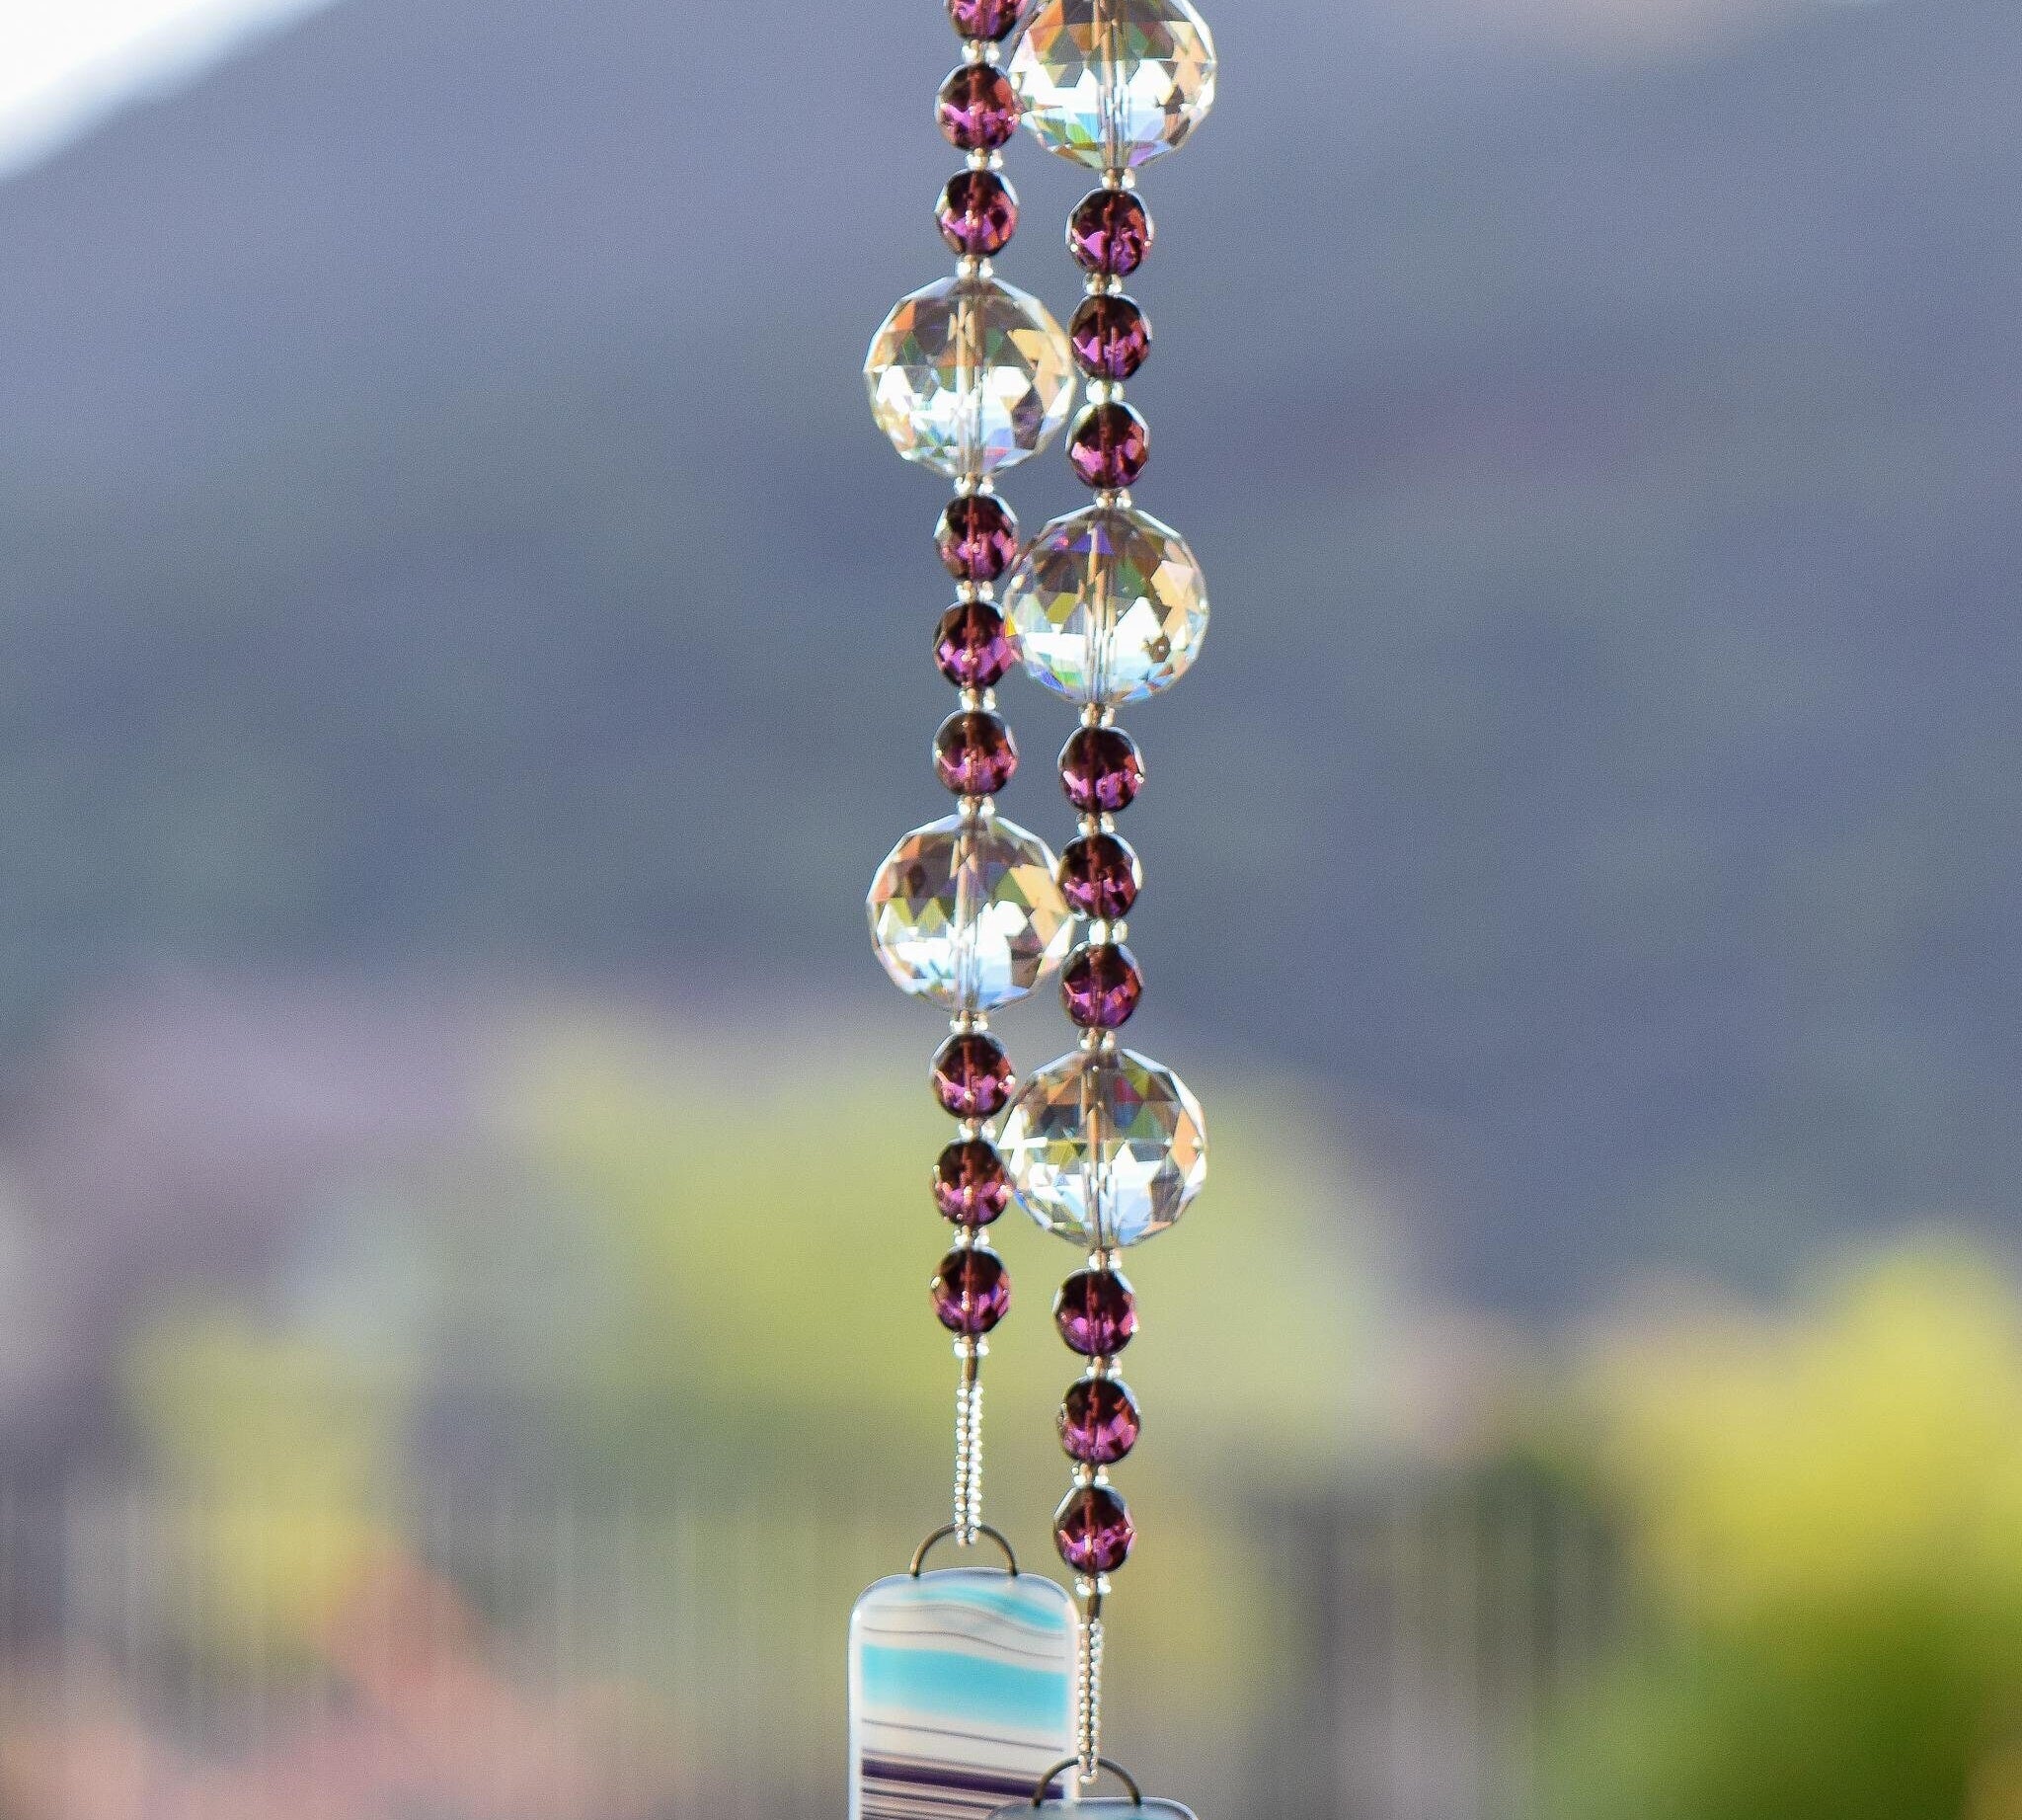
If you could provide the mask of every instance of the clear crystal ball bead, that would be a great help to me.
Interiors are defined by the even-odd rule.
[[[1050,151],[1102,171],[1132,169],[1182,145],[1213,107],[1217,61],[1211,35],[1190,0],[1048,0],[1030,18],[1013,51],[1008,72],[1021,100],[1024,121]]]
[[[1069,342],[1057,322],[1038,298],[987,276],[957,276],[912,292],[893,309],[872,343],[864,369],[874,416],[902,456],[958,480],[975,480],[1025,460],[1056,435],[1072,405],[1076,378]]]
[[[1132,1246],[1174,1226],[1205,1183],[1207,1156],[1204,1115],[1194,1096],[1172,1071],[1130,1050],[1110,1053],[1075,1052],[1038,1070],[1024,1083],[992,1133],[1020,1205],[1043,1227],[1091,1250]]]
[[[916,831],[901,840],[880,867],[868,897],[868,912],[874,948],[887,973],[907,994],[929,998],[955,1012],[990,1010],[1023,997],[1060,965],[1072,941],[1074,919],[1054,879],[1055,858],[1041,839],[1014,824],[994,817],[971,823],[958,814]]]
[[[1146,698],[1171,686],[1194,665],[1206,634],[1210,612],[1205,578],[1187,542],[1171,527],[1132,507],[1095,505],[1047,524],[1005,585],[1003,609],[1009,634],[1024,668],[1045,686],[1076,703],[1114,706]]]

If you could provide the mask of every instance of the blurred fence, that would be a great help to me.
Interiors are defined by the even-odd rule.
[[[893,1566],[902,1513],[770,1499],[746,1509],[605,1500],[471,1501],[405,1511],[387,1547],[287,1511],[223,1511],[99,1485],[52,1495],[0,1492],[0,1812],[15,1820],[287,1814],[289,1820],[355,1820],[394,1813],[604,1820],[708,1814],[710,1820],[833,1820],[841,1801],[843,1623],[858,1589]],[[1264,1700],[1203,1758],[1200,1713],[1175,1714],[1170,1737],[1137,1717],[1119,1748],[1215,1820],[1529,1820],[1538,1728],[1570,1676],[1623,1638],[1629,1622],[1614,1548],[1593,1516],[1530,1486],[1507,1494],[1430,1486],[1256,1511],[1249,1529],[1294,1593]]]

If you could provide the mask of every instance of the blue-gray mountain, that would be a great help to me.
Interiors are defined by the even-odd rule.
[[[1313,1073],[1437,1178],[1427,1239],[1451,1283],[1518,1307],[1551,1306],[1657,1254],[1770,1276],[1816,1231],[1947,1209],[2008,1226],[2022,1210],[2015,952],[2022,946],[2022,717],[2018,713],[2022,336],[2022,12],[2008,0],[1925,0],[1819,13],[1708,61],[1631,73],[1377,54],[1352,7],[1243,0],[1218,21],[1229,81],[1211,126],[1146,182],[1162,237],[1137,288],[1161,334],[1137,396],[1158,438],[1141,499],[1200,550],[1218,609],[1204,665],[1134,721],[1154,773],[1131,830],[1146,857],[1147,1046],[1184,1064],[1210,1030]],[[42,1006],[135,958],[457,957],[882,990],[854,905],[878,853],[940,811],[922,749],[942,704],[925,646],[945,593],[927,539],[940,499],[867,425],[854,369],[891,298],[944,269],[928,211],[949,163],[923,102],[954,52],[929,0],[876,0],[810,32],[755,27],[747,0],[347,0],[183,96],[142,110],[0,193],[0,510],[5,519],[0,981],[19,1045]],[[1004,270],[1064,308],[1073,284],[1052,233],[1077,183],[1027,148],[1013,163],[1031,225]],[[1024,687],[1011,696],[1029,762],[1006,807],[1043,832],[1066,828],[1045,761],[1066,716]],[[1074,498],[1050,459],[1006,487],[1030,526]]]

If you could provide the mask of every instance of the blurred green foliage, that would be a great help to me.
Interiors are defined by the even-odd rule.
[[[387,1514],[397,1506],[400,1442],[412,1408],[406,1377],[375,1361],[364,1388],[357,1360],[311,1333],[275,1328],[236,1309],[204,1308],[171,1314],[137,1335],[128,1360],[129,1396],[174,1532],[167,1540],[201,1591],[182,1613],[198,1646],[297,1653],[321,1631],[337,1605],[387,1550]]]
[[[1579,1703],[1560,1740],[1551,1820],[1638,1814],[1660,1820],[2008,1820],[2022,1814],[2022,1307],[1994,1265],[1971,1252],[1926,1248],[1901,1251],[1824,1291],[1788,1323],[1703,1313],[1605,1350],[1589,1379],[1602,1477],[1631,1520],[1640,1571],[1662,1637],[1603,1675]]]
[[[570,1597],[590,1657],[643,1627],[649,1640],[626,1664],[682,1704],[706,1662],[756,1659],[753,1706],[826,1714],[842,1619],[865,1576],[897,1570],[947,1507],[955,1362],[928,1306],[926,1282],[949,1237],[926,1188],[946,1129],[915,1072],[867,1070],[841,1031],[777,1070],[777,1046],[749,1034],[529,1016],[494,1055],[473,1142],[404,1163],[373,1205],[350,1204],[266,1305],[173,1308],[134,1341],[129,1398],[158,1485],[175,1500],[192,1642],[262,1655],[315,1648],[330,1609],[393,1547],[451,1571],[495,1613],[541,1628],[561,1529],[583,1524],[601,1555]],[[1338,1476],[1357,1446],[1381,1433],[1368,1367],[1385,1302],[1320,1115],[1278,1081],[1198,1081],[1213,1109],[1214,1176],[1181,1242],[1149,1247],[1129,1263],[1148,1316],[1128,1363],[1155,1440],[1128,1473],[1144,1539],[1114,1622],[1117,1649],[1157,1671],[1128,1679],[1114,1717],[1168,1733],[1191,1712],[1233,1726],[1273,1697],[1265,1666],[1288,1617],[1249,1523],[1264,1462],[1277,1493]],[[990,1515],[1043,1572],[1053,1566],[1046,1519],[1068,1482],[1050,1417],[1075,1369],[1047,1318],[1052,1289],[1077,1256],[1014,1216],[993,1234],[1014,1269],[1017,1302],[987,1367]],[[444,1507],[540,1531],[525,1559],[431,1557]]]
[[[783,1074],[767,1072],[768,1050],[725,1037],[675,1055],[594,1029],[533,1047],[507,1080],[508,1119],[558,1206],[572,1210],[583,1254],[608,1287],[608,1298],[551,1366],[562,1393],[581,1402],[571,1431],[583,1446],[608,1445],[609,1422],[647,1397],[658,1412],[686,1408],[732,1458],[755,1444],[804,1448],[839,1423],[873,1456],[913,1453],[917,1437],[893,1432],[946,1417],[955,1369],[928,1309],[926,1282],[950,1237],[927,1194],[930,1163],[949,1133],[914,1073],[866,1068],[839,1043]],[[1204,1087],[1212,1108],[1213,1171],[1209,1191],[1186,1223],[1187,1242],[1145,1248],[1129,1260],[1148,1319],[1129,1356],[1165,1444],[1326,1470],[1341,1461],[1356,1427],[1360,1384],[1377,1313],[1373,1284],[1351,1260],[1366,1220],[1344,1199],[1317,1110],[1270,1079]],[[1035,1431],[1054,1459],[1045,1416],[1071,1372],[1045,1312],[1075,1252],[1009,1219],[992,1232],[1014,1267],[1016,1313],[992,1341],[989,1389],[1029,1418],[997,1425],[1014,1459]],[[629,1470],[640,1470],[642,1436],[619,1444]],[[661,1449],[667,1466],[691,1474],[701,1463]]]

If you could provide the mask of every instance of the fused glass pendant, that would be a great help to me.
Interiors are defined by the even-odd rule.
[[[853,1614],[850,1643],[851,1820],[980,1820],[1013,1802],[1029,1802],[1039,1780],[1073,1753],[1077,1619],[1067,1593],[1044,1575],[959,1568],[883,1580],[864,1593]]]
[[[999,1820],[1197,1820],[1192,1810],[1178,1803],[1150,1798],[1137,1802],[1122,1796],[1069,1800],[1049,1799],[1036,1806],[1030,1801],[1001,1810]]]

